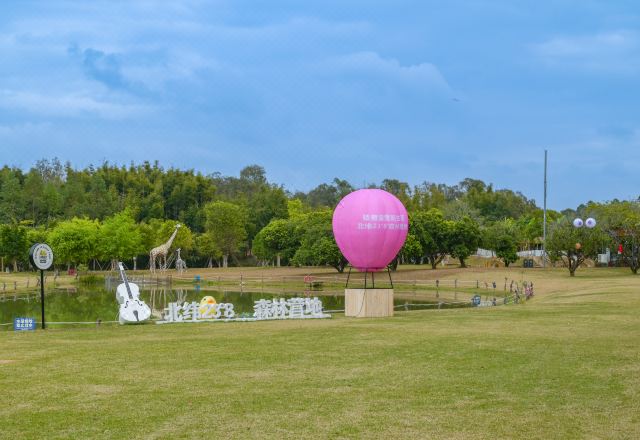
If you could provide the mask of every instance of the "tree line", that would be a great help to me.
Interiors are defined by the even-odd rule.
[[[335,244],[331,226],[332,211],[340,199],[355,189],[348,181],[336,178],[307,192],[290,192],[282,186],[268,181],[264,168],[254,165],[244,167],[238,176],[204,175],[193,170],[165,169],[156,162],[120,166],[108,163],[76,169],[69,163],[43,159],[28,170],[5,166],[0,171],[0,255],[3,263],[15,270],[26,267],[26,252],[32,243],[45,241],[53,246],[58,266],[100,268],[115,260],[129,261],[140,268],[146,267],[148,250],[166,241],[178,222],[182,225],[171,249],[182,248],[182,255],[191,266],[264,265],[325,265],[343,271],[347,263]],[[378,185],[367,185],[389,191],[401,200],[409,211],[410,225],[407,240],[394,263],[429,264],[434,267],[448,255],[458,259],[461,266],[480,247],[493,250],[506,266],[517,260],[516,250],[541,247],[542,210],[520,192],[496,188],[479,180],[467,178],[455,186],[426,182],[412,186],[397,179],[385,179]],[[637,201],[622,202],[614,201],[606,204],[588,203],[575,210],[549,211],[550,229],[549,245],[561,224],[579,214],[593,213],[608,230],[618,231],[618,235],[598,236],[596,249],[617,240],[626,243],[624,250],[633,258],[637,224],[629,220],[639,210]],[[593,254],[586,241],[580,255]],[[553,255],[560,261],[567,250],[560,250]]]

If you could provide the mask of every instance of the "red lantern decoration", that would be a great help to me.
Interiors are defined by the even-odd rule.
[[[619,255],[623,253],[623,248],[622,244],[619,244],[618,251],[618,253]]]

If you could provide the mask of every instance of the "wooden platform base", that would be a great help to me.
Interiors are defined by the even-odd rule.
[[[393,305],[394,289],[345,289],[345,316],[350,317],[388,317],[393,316]]]

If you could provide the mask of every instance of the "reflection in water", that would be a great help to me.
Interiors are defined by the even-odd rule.
[[[195,301],[199,303],[204,296],[213,296],[218,303],[232,303],[237,314],[252,314],[255,301],[261,299],[286,298],[306,296],[310,297],[319,296],[326,311],[340,311],[344,309],[344,297],[341,292],[265,292],[260,289],[253,291],[221,291],[201,290],[198,285],[193,288],[171,288],[160,286],[142,286],[141,297],[150,307],[154,318],[159,319],[170,301],[179,303]],[[94,322],[98,321],[109,322],[117,320],[118,304],[115,295],[115,285],[104,285],[89,286],[81,285],[76,288],[48,290],[46,297],[46,318],[48,322]],[[40,315],[40,296],[38,291],[20,293],[0,294],[0,324],[13,322],[15,317],[32,317],[39,321]],[[397,294],[395,302],[397,310],[410,310],[406,305],[419,304],[426,306],[434,306],[439,300],[425,300],[424,294],[420,296]],[[0,329],[12,329],[12,326],[2,326]]]
[[[170,302],[175,302],[182,303],[188,300],[187,290],[183,288],[178,288],[172,289],[164,287],[151,287],[146,291],[142,291],[142,299],[146,301],[152,311],[152,317],[160,319],[164,310]]]

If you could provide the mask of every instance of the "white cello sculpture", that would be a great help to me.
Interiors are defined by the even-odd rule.
[[[150,319],[151,311],[147,304],[139,298],[139,288],[136,284],[128,282],[122,262],[118,262],[118,266],[123,283],[118,286],[116,290],[116,297],[120,305],[119,314],[119,320],[120,324],[136,323],[140,323]]]

